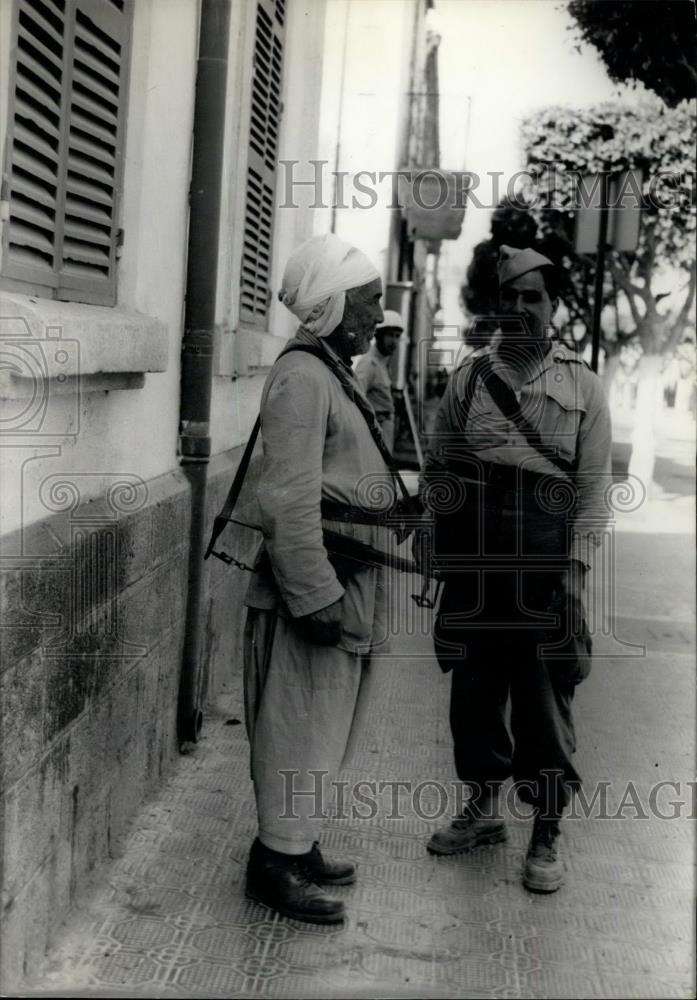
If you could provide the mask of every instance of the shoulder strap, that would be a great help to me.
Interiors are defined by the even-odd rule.
[[[474,359],[465,375],[463,396],[461,400],[456,400],[456,404],[458,408],[459,420],[459,430],[464,433],[475,392],[477,380],[481,374],[483,366],[489,360],[485,355]]]
[[[238,466],[231,486],[220,514],[216,516],[213,528],[204,559],[209,557],[218,538],[229,521],[239,496],[248,469],[252,454],[260,429],[260,418],[258,415]]]
[[[517,399],[513,390],[492,368],[490,360],[487,356],[481,368],[481,375],[492,398],[505,417],[513,422],[526,439],[530,446],[566,474],[573,474],[574,468],[570,463],[559,457],[556,451],[545,444],[539,433],[524,417]]]
[[[396,466],[393,456],[387,447],[372,409],[367,409],[360,398],[352,390],[347,374],[345,378],[337,371],[325,351],[312,345],[295,344],[285,349],[278,357],[296,350],[313,355],[327,365],[336,377],[351,400],[357,405],[367,424],[368,428],[390,471],[398,484],[404,500],[411,502],[412,499]],[[209,557],[218,538],[231,518],[246,476],[255,444],[260,430],[260,415],[256,420],[237,469],[231,486],[221,511],[216,517],[204,559]]]
[[[260,415],[258,415],[247,443],[221,511],[216,517],[204,559],[209,557],[218,538],[231,518],[232,513],[238,500],[260,429]],[[310,345],[294,345],[285,349],[279,356],[291,351],[300,350],[314,355],[318,357],[324,352]]]
[[[372,408],[360,395],[355,393],[351,384],[349,372],[344,373],[339,369],[339,364],[334,362],[325,351],[312,345],[296,344],[281,353],[285,354],[294,350],[309,353],[321,360],[336,377],[345,393],[358,408],[367,424],[370,433],[381,455],[397,484],[404,500],[411,503],[413,499],[410,494],[400,474],[393,456],[387,446]]]

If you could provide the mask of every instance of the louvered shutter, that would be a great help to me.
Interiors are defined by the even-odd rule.
[[[257,0],[250,124],[240,295],[240,319],[261,329],[266,327],[270,294],[275,182],[281,112],[283,50],[285,23],[285,0]]]
[[[68,300],[113,304],[116,298],[115,282],[119,192],[121,183],[132,6],[122,0],[16,0],[16,48],[7,154],[9,221],[5,227],[2,276],[16,282],[26,282],[41,293]]]

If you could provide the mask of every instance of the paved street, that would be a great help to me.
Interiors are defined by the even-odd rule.
[[[374,819],[327,820],[324,841],[328,854],[351,856],[360,867],[357,885],[342,890],[351,918],[341,929],[317,928],[273,916],[264,907],[244,900],[243,881],[246,853],[255,829],[238,675],[205,726],[203,739],[141,813],[128,839],[85,897],[48,962],[34,973],[33,990],[60,995],[262,997],[689,997],[694,995],[693,824],[690,819],[695,746],[692,505],[690,497],[672,497],[620,519],[617,538],[615,635],[598,635],[593,673],[577,695],[578,763],[588,800],[597,786],[606,790],[605,806],[596,817],[565,820],[566,885],[553,897],[532,896],[521,887],[520,874],[531,825],[528,818],[511,817],[508,843],[446,860],[427,855],[424,844],[439,820],[422,818],[437,812],[438,796],[432,785],[420,797],[400,796],[403,819],[389,819],[391,799]],[[430,655],[428,637],[400,634],[393,657],[380,664],[379,696],[348,780],[454,781],[447,716],[448,683]],[[671,813],[670,799],[682,801],[682,819],[661,819],[655,812]],[[680,783],[660,791],[652,806],[651,789],[660,781]]]

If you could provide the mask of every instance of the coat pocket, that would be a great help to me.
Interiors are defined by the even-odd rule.
[[[570,462],[575,460],[578,435],[586,410],[585,404],[574,388],[565,383],[561,386],[548,385],[545,392],[546,402],[542,416],[540,430],[544,440],[554,444],[559,450],[560,456]]]

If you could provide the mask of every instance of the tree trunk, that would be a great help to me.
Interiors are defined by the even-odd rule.
[[[660,372],[662,359],[660,355],[644,353],[639,360],[637,394],[632,439],[632,452],[629,467],[629,474],[636,477],[643,483],[648,495],[657,492],[658,488],[653,482],[653,477],[656,454],[656,428],[659,409],[659,398],[661,387]]]
[[[675,402],[674,406],[676,418],[688,419],[691,415],[691,406],[694,387],[694,380],[690,377],[678,377],[677,381]]]
[[[618,350],[611,354],[606,353],[602,373],[602,382],[605,393],[607,399],[610,400],[611,396],[613,382],[616,374],[620,366],[620,351]]]

